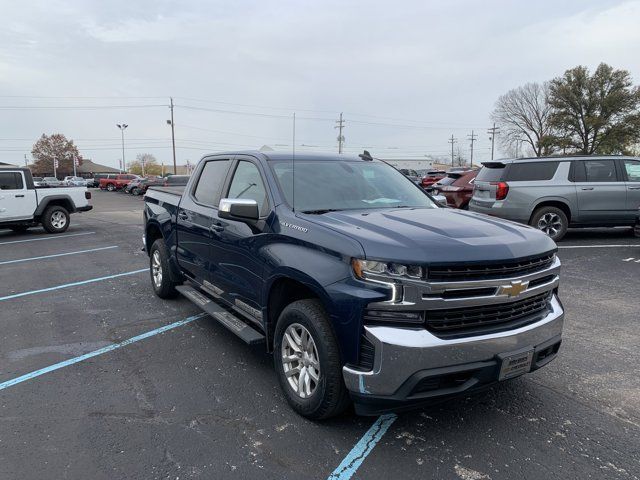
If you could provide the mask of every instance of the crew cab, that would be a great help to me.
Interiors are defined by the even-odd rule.
[[[297,155],[249,151],[204,156],[185,187],[150,187],[145,197],[143,246],[150,258],[151,287],[161,299],[183,295],[248,344],[262,344],[273,356],[277,377],[285,397],[295,411],[313,420],[338,415],[353,401],[357,413],[367,415],[413,407],[452,396],[466,394],[542,367],[554,359],[560,347],[564,313],[558,295],[560,263],[554,242],[538,230],[463,210],[440,208],[425,191],[388,164],[368,155]]]
[[[93,208],[89,203],[92,194],[85,189],[77,187],[48,189],[36,189],[30,170],[23,168],[2,168],[0,172],[0,229],[11,229],[15,231],[22,231],[41,224],[50,233],[60,233],[66,231],[70,223],[70,214],[78,212],[88,211]]]
[[[141,178],[139,176],[131,174],[111,174],[99,179],[99,188],[104,190],[105,189],[108,191],[114,191],[122,188],[135,179]]]

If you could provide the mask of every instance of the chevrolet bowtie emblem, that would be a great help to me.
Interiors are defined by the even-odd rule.
[[[498,293],[502,295],[506,295],[510,297],[515,297],[522,293],[528,288],[529,282],[527,281],[513,281],[508,285],[504,285],[499,287],[499,291]]]

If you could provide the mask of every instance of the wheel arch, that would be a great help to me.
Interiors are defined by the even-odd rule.
[[[568,201],[565,199],[557,197],[553,197],[551,198],[546,198],[538,200],[538,202],[534,204],[531,214],[529,218],[529,223],[530,223],[537,210],[544,207],[553,207],[558,208],[564,212],[567,217],[569,224],[574,216]]]
[[[40,203],[36,209],[34,216],[37,217],[41,216],[48,207],[53,206],[60,206],[66,209],[70,213],[74,213],[76,210],[75,204],[69,195],[55,195],[45,197]]]

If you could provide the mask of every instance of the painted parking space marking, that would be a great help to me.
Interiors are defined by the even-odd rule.
[[[10,387],[63,368],[86,360],[124,347],[148,338],[188,324],[205,316],[204,312],[147,332],[130,338],[122,342],[108,345],[104,347],[82,355],[51,365],[31,372],[7,381],[0,383],[0,391]]]
[[[0,265],[4,265],[16,263],[26,262],[35,260],[39,260],[79,254],[93,252],[118,248],[118,246],[108,246],[106,247],[102,247],[90,249],[56,254],[26,258],[6,261],[1,261]]]
[[[608,245],[564,245],[558,246],[558,249],[568,249],[591,248],[640,248],[640,244],[612,244]]]
[[[88,235],[94,234],[97,232],[86,232],[70,234],[56,235],[49,236],[22,240],[8,241],[4,242],[0,242],[0,245],[4,245],[22,243],[28,242],[41,241],[55,239],[70,237]]]
[[[346,456],[337,468],[329,475],[328,480],[348,480],[353,476],[366,458],[371,452],[397,418],[396,414],[386,414],[379,417],[364,435]]]
[[[35,294],[48,292],[66,288],[88,284],[126,276],[148,271],[148,268],[144,268],[128,272],[90,279],[46,288],[24,292],[14,294],[0,297],[0,301],[4,301]]]

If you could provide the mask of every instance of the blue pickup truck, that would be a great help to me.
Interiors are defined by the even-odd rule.
[[[554,242],[535,229],[475,213],[444,208],[393,167],[368,155],[297,155],[249,151],[204,156],[185,187],[152,187],[146,194],[144,215],[145,227],[144,247],[150,258],[151,281],[155,293],[163,299],[183,295],[248,344],[261,344],[273,355],[277,376],[287,401],[297,413],[315,420],[337,415],[353,403],[358,414],[368,415],[400,410],[475,391],[540,368],[555,358],[560,346],[564,314],[558,295],[560,263]]]

